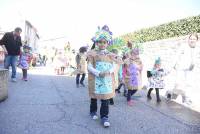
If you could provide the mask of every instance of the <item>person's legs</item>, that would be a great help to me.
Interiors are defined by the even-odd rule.
[[[109,99],[105,100],[101,100],[101,104],[100,113],[101,119],[105,117],[106,118],[108,118],[109,110]]]
[[[119,91],[123,85],[123,83],[119,83],[121,84],[118,86]]]
[[[161,100],[159,94],[159,88],[155,88],[156,92],[157,102],[161,102]]]
[[[77,74],[76,77],[76,84],[78,88],[79,86],[79,82],[80,74]]]
[[[109,127],[110,125],[108,118],[109,110],[109,99],[105,100],[101,100],[101,106],[100,110],[101,122],[102,123],[104,127]]]
[[[92,118],[93,119],[97,119],[98,118],[97,113],[97,99],[95,99],[91,98],[90,109],[90,114]]]
[[[61,73],[63,76],[64,72],[65,67],[61,67]]]
[[[96,114],[97,110],[97,99],[91,98],[90,110],[90,114],[91,113],[95,112]]]
[[[128,90],[127,99],[128,102],[131,100],[132,90]]]
[[[116,90],[115,88],[115,92],[120,93],[120,90],[123,84],[121,82]]]
[[[110,105],[114,105],[114,101],[112,97],[110,100],[109,98],[109,103]]]
[[[22,69],[23,74],[23,78],[26,82],[27,80],[27,69]]]
[[[172,98],[170,93],[168,93],[167,96],[167,100],[171,100],[171,98]]]
[[[60,67],[61,75],[63,71],[63,67]]]
[[[43,63],[43,61],[42,60],[39,61],[40,65],[41,67]]]
[[[85,86],[83,82],[84,82],[85,76],[87,74],[83,73],[81,78],[80,83],[82,86]]]
[[[25,73],[23,68],[22,70],[22,79],[23,81],[25,77]]]
[[[16,68],[17,58],[19,57],[15,56],[11,56],[11,60],[12,72],[12,76],[10,77],[15,78],[16,78]]]
[[[63,75],[65,72],[65,67],[63,67]]]
[[[131,106],[133,105],[133,101],[131,99],[132,93],[133,95],[133,90],[128,90],[127,99],[127,103],[130,107]]]
[[[124,96],[127,97],[127,92],[128,92],[125,84],[123,83],[122,83],[124,91]]]
[[[147,98],[149,99],[153,99],[151,97],[151,93],[153,89],[154,88],[150,88],[147,94]]]
[[[109,127],[110,125],[110,123],[108,119],[109,109],[109,99],[107,100],[101,100],[101,109],[100,109],[101,123],[102,123],[104,127]]]
[[[46,61],[45,59],[43,64],[44,64],[45,67],[46,65]]]
[[[134,89],[136,90],[132,90],[131,96],[135,94],[138,90]]]

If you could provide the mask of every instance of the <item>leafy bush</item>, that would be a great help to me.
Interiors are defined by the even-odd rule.
[[[169,38],[182,36],[187,35],[194,32],[200,32],[200,15],[198,16],[196,16],[183,19],[179,20],[153,27],[149,28],[141,29],[141,30],[130,33],[120,36],[124,41],[131,41],[143,43],[144,42],[158,40],[165,39]]]

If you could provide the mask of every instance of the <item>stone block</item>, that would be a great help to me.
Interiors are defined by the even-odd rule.
[[[7,69],[0,69],[0,102],[4,100],[8,97],[8,74],[9,74]]]

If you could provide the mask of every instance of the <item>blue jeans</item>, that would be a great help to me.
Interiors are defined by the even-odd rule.
[[[5,69],[9,69],[10,64],[12,68],[12,73],[11,78],[16,78],[16,66],[18,65],[16,65],[18,57],[19,56],[15,56],[7,55],[5,56],[4,67]]]

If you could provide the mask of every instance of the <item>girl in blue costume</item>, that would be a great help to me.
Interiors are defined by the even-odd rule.
[[[91,99],[90,108],[90,113],[91,117],[95,120],[98,119],[97,112],[97,99],[100,99],[101,101],[100,116],[102,125],[105,127],[109,127],[110,126],[109,117],[108,119],[109,109],[109,99],[114,97],[115,95],[115,89],[114,66],[114,62],[117,62],[118,60],[117,56],[106,49],[109,44],[111,43],[112,39],[112,34],[109,30],[108,26],[105,25],[102,29],[99,28],[95,35],[96,36],[92,39],[95,44],[96,48],[96,49],[89,51],[87,55],[88,59],[88,83],[89,95]]]

